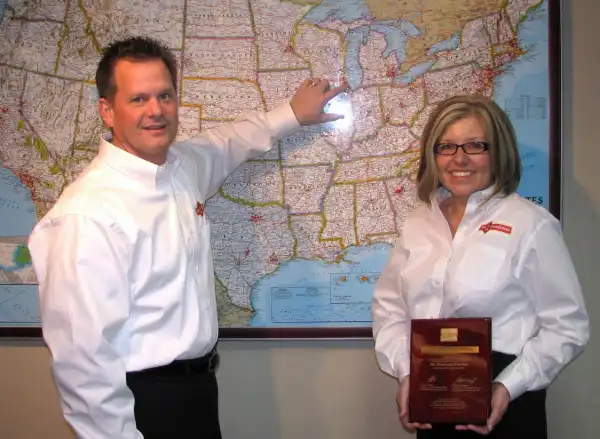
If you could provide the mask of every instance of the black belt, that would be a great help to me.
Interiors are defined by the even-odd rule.
[[[172,375],[190,375],[211,373],[215,371],[219,363],[220,357],[215,347],[210,352],[202,357],[192,359],[180,360],[176,360],[169,364],[133,372],[129,374],[152,375],[161,376]]]

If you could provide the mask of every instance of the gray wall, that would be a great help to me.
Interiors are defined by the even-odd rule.
[[[407,438],[411,436],[401,431],[396,416],[394,404],[395,382],[380,373],[374,363],[371,341],[281,342],[226,342],[220,343],[223,360],[219,374],[222,396],[222,420],[225,439],[321,439]],[[593,372],[593,365],[600,365],[600,333],[595,323],[600,315],[600,218],[600,66],[600,3],[596,0],[564,1],[564,71],[565,79],[564,102],[564,176],[563,199],[565,237],[583,285],[592,321],[592,335],[588,349],[551,387],[548,406],[551,439],[591,439],[598,437],[597,417],[600,412],[600,381]],[[0,439],[72,438],[63,422],[48,369],[49,357],[42,345],[4,342],[0,349]]]

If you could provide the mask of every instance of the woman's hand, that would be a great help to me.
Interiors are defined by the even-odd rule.
[[[490,417],[488,418],[486,426],[466,425],[460,425],[456,426],[456,430],[471,430],[483,435],[488,435],[502,418],[507,408],[510,401],[510,394],[504,385],[500,383],[494,383],[492,389],[491,412]]]
[[[412,432],[418,429],[430,429],[433,427],[429,424],[411,423],[409,422],[408,411],[409,389],[409,374],[402,379],[398,390],[396,399],[399,416],[400,420],[402,424],[405,429]]]

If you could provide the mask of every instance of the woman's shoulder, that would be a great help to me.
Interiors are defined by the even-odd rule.
[[[518,220],[529,222],[535,225],[544,222],[548,222],[556,224],[560,221],[544,206],[528,199],[516,193],[513,193],[504,199],[502,203],[502,209],[508,214]]]
[[[541,230],[548,228],[558,230],[561,228],[559,220],[542,205],[540,205],[516,193],[514,193],[505,197],[501,198],[495,208],[488,212],[483,225],[502,224],[510,228],[510,234],[526,240]]]
[[[415,222],[419,223],[428,219],[432,213],[433,206],[429,204],[420,200],[419,200],[411,210],[407,214],[405,218],[405,225],[410,225]]]

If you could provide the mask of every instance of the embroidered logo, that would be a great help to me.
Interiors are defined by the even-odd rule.
[[[501,232],[507,234],[511,234],[512,232],[513,227],[512,226],[499,223],[495,223],[491,221],[487,223],[480,226],[479,231],[481,231],[485,234],[490,231],[496,231]]]
[[[204,216],[204,206],[202,203],[198,202],[197,203],[195,209],[197,216]]]

